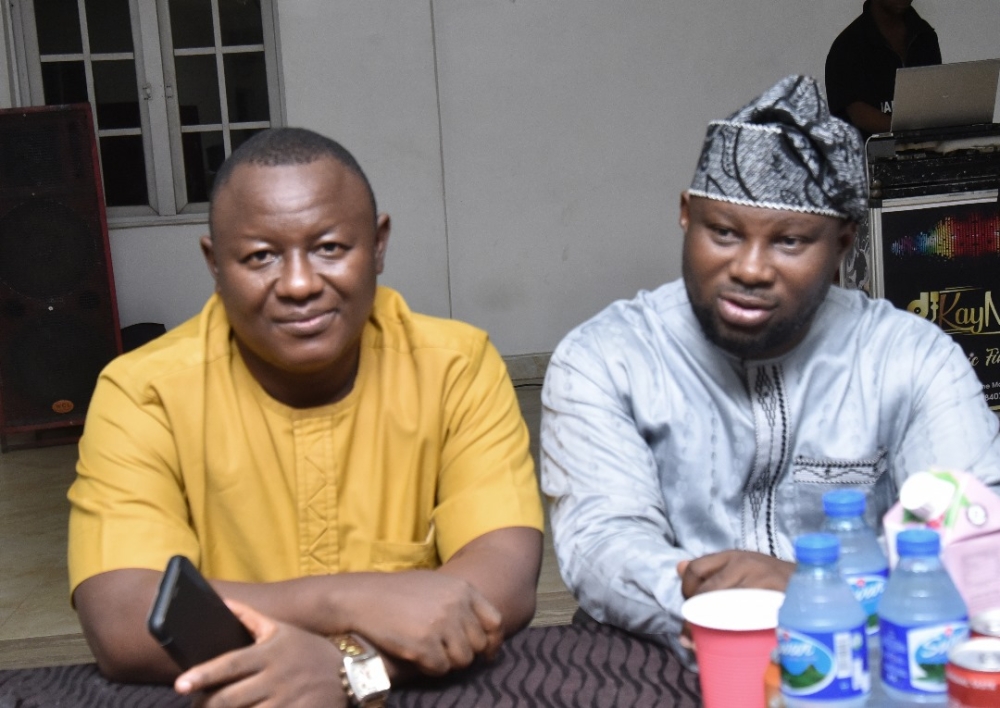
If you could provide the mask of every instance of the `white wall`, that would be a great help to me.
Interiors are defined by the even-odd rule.
[[[789,72],[821,77],[830,42],[860,11],[861,0],[617,0],[278,0],[281,60],[289,124],[308,126],[338,139],[356,154],[395,223],[384,282],[399,288],[416,310],[462,318],[488,330],[505,355],[550,351],[566,331],[610,302],[679,276],[678,194],[688,183],[707,121],[727,114]],[[205,226],[112,229],[111,240],[122,325],[153,320],[172,326],[195,314],[213,287],[196,243]],[[946,62],[1000,56],[1000,0],[916,0],[915,8],[937,28]],[[8,65],[0,66],[0,105],[3,101]]]
[[[199,244],[200,237],[207,232],[207,225],[195,225],[143,228],[111,229],[109,234],[120,322],[123,327],[140,322],[156,322],[172,327],[188,319],[199,311],[213,291],[214,283],[202,256]]]
[[[1000,58],[1000,0],[962,0],[958,2],[951,0],[916,0],[914,7],[937,31],[942,51],[943,62],[949,63],[990,58]]]

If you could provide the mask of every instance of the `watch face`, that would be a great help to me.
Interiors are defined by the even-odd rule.
[[[362,702],[366,697],[388,691],[390,687],[390,682],[386,672],[384,664],[379,657],[371,657],[364,659],[356,659],[351,662],[350,667],[346,672],[353,692]]]

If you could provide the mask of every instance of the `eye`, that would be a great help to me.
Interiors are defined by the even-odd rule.
[[[274,252],[268,249],[260,249],[252,252],[243,259],[243,262],[253,266],[263,265],[269,263],[275,256]]]
[[[317,250],[322,256],[335,257],[342,255],[347,249],[343,244],[336,242],[323,242],[317,245]]]
[[[725,243],[737,240],[738,236],[730,227],[722,225],[710,225],[709,228],[713,237],[716,241]]]
[[[800,251],[806,247],[810,241],[806,237],[795,235],[781,235],[774,241],[778,247],[787,252],[796,252]]]

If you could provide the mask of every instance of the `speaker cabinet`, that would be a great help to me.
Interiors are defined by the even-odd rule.
[[[99,372],[122,349],[96,141],[89,104],[0,110],[0,446],[3,450],[69,442],[78,437]],[[17,437],[28,439],[12,442],[11,433]]]

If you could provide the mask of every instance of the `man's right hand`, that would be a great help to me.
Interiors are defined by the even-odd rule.
[[[190,669],[175,679],[175,690],[184,695],[205,691],[196,703],[201,708],[243,708],[273,706],[277,708],[338,708],[348,705],[337,670],[342,657],[329,640],[293,626],[279,622],[235,601],[227,601],[229,606],[254,637],[255,643],[250,647],[229,652]]]
[[[423,673],[439,675],[470,665],[477,656],[492,658],[501,645],[503,638],[501,613],[477,590],[468,581],[440,572],[425,569],[395,573],[366,574],[363,586],[351,591],[354,596],[345,619],[351,624],[346,629],[363,635],[382,652],[410,663]]]
[[[678,564],[677,570],[682,582],[682,594],[685,599],[707,591],[733,588],[760,588],[784,591],[789,579],[795,568],[794,564],[757,552],[734,550],[729,550],[703,556],[690,561],[683,561]]]

